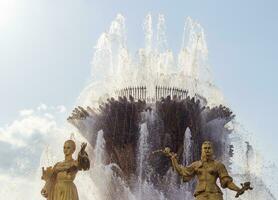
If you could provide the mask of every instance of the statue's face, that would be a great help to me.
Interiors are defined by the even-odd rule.
[[[65,142],[63,150],[65,155],[68,156],[66,155],[70,155],[74,153],[74,148],[73,144],[69,142]]]
[[[207,158],[211,158],[213,155],[213,150],[212,145],[208,143],[204,143],[202,146],[202,155],[206,156]]]

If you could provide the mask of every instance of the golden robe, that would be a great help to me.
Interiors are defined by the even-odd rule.
[[[56,180],[53,192],[53,200],[78,200],[78,196],[77,189],[73,181],[74,181],[76,175],[78,170],[73,170],[75,171],[68,172],[64,171],[60,172],[58,172],[56,176]],[[56,164],[54,168],[57,167],[59,167],[65,164],[65,162],[60,162]],[[71,164],[71,165],[75,164],[76,161],[73,160]]]

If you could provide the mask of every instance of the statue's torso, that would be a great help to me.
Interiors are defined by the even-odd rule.
[[[195,194],[196,195],[200,194],[202,192],[219,193],[223,194],[222,193],[220,189],[217,185],[216,182],[219,177],[218,170],[219,172],[219,162],[215,161],[206,162],[198,161],[197,161],[196,165],[195,163],[194,171],[196,175],[198,178],[198,182],[196,187]]]
[[[75,178],[77,171],[65,172],[67,171],[63,171],[58,173],[57,172],[57,176],[56,178],[57,182],[64,181],[69,181],[73,182],[73,181]],[[74,160],[70,161],[65,161],[59,162],[55,165],[60,166],[61,166],[70,165],[68,166],[74,165],[76,161]]]

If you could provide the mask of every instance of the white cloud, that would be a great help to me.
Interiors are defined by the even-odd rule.
[[[43,115],[49,119],[54,119],[55,118],[52,114],[46,113]]]
[[[40,104],[37,108],[38,111],[42,111],[47,110],[48,106],[47,108],[47,105],[46,105],[42,103],[43,104]]]
[[[28,177],[22,177],[12,176],[4,174],[0,174],[1,185],[0,194],[0,199],[7,200],[43,200],[44,198],[40,195],[40,191],[43,185],[38,176],[32,177],[34,178]]]
[[[34,113],[34,110],[30,109],[24,109],[26,110],[21,110],[20,112],[20,116],[25,116],[30,115]]]
[[[19,112],[21,114],[12,123],[0,128],[0,176],[2,171],[6,170],[12,173],[24,173],[29,172],[35,169],[40,161],[40,157],[43,149],[48,142],[53,141],[63,135],[67,134],[67,132],[63,126],[57,124],[58,118],[65,118],[64,114],[61,114],[60,109],[56,108],[54,110],[42,103],[37,109],[32,110],[26,109]]]
[[[24,116],[24,118],[17,120],[14,121],[11,125],[7,126],[4,128],[0,128],[0,141],[6,142],[19,147],[22,146],[26,146],[28,142],[32,137],[34,134],[38,134],[42,136],[56,129],[56,122],[48,118],[44,117],[29,115],[28,116]]]
[[[58,105],[60,106],[57,106],[57,110],[58,109],[60,113],[62,113],[66,112],[66,107],[62,105]]]

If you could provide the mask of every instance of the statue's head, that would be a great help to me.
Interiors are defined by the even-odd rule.
[[[66,141],[65,141],[63,150],[65,155],[67,155],[65,156],[69,155],[73,154],[76,148],[75,142],[72,140],[68,140]]]
[[[209,141],[204,141],[202,145],[202,149],[201,158],[203,160],[208,160],[213,158],[213,146],[211,142]]]

